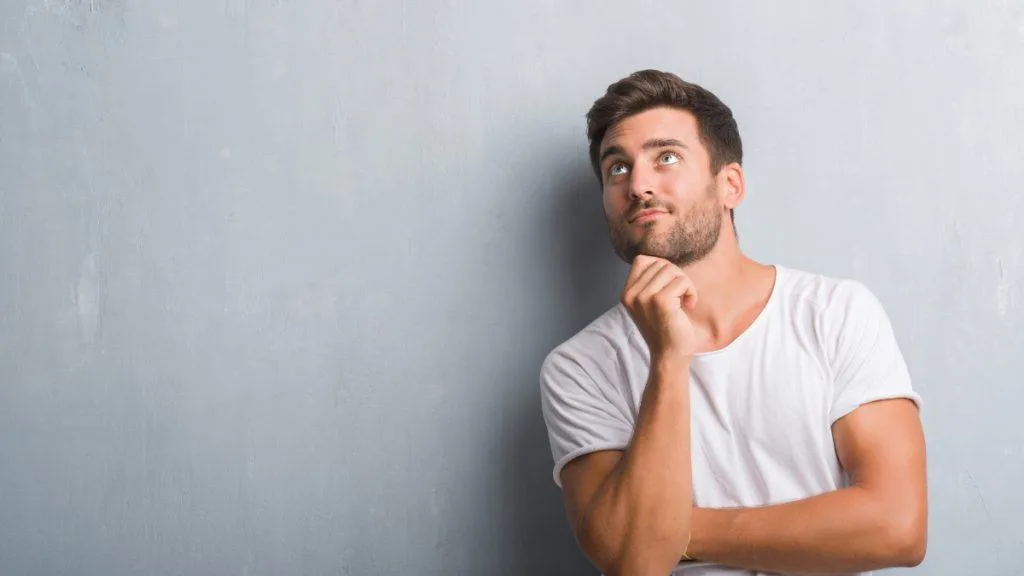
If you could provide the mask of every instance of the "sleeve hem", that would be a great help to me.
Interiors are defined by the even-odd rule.
[[[833,409],[830,415],[830,425],[852,412],[856,409],[865,404],[877,401],[902,398],[912,400],[915,404],[919,412],[922,410],[922,399],[918,393],[911,391],[898,391],[896,392],[889,392],[866,396],[855,403],[845,405],[837,409]]]
[[[629,443],[609,443],[598,443],[579,448],[570,452],[556,461],[553,470],[553,476],[554,482],[559,489],[563,487],[560,478],[560,474],[562,470],[568,463],[577,458],[584,455],[595,452],[609,450],[620,450],[624,451],[627,447]]]

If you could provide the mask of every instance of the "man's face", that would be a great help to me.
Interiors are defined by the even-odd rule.
[[[656,108],[629,117],[610,128],[602,141],[599,154],[602,175],[604,208],[614,249],[628,264],[639,254],[664,258],[682,267],[703,259],[716,244],[722,227],[723,211],[715,178],[711,173],[709,155],[700,140],[697,121],[690,112],[669,108]]]

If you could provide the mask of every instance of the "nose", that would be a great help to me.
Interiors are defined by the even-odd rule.
[[[643,167],[641,162],[635,162],[630,174],[629,189],[629,197],[633,200],[640,200],[653,195],[653,188],[650,171]]]

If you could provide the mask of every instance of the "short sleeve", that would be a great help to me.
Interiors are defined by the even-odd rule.
[[[834,385],[834,392],[830,418],[833,423],[862,405],[874,401],[898,398],[908,398],[921,408],[921,397],[913,390],[909,373],[889,320],[879,300],[868,288],[857,282],[845,281],[837,290],[836,298],[829,312],[827,322],[832,325],[830,332],[832,343],[831,363]]]
[[[542,366],[540,376],[542,410],[548,433],[554,464],[553,475],[555,484],[561,488],[560,474],[563,467],[572,460],[585,454],[602,450],[625,450],[632,436],[633,427],[627,415],[620,392],[609,386],[602,386],[589,375],[571,355],[557,349],[547,357]]]

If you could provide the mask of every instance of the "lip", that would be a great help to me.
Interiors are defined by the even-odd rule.
[[[665,210],[655,209],[647,209],[636,214],[630,221],[630,223],[637,224],[653,220],[662,215],[666,214]]]

